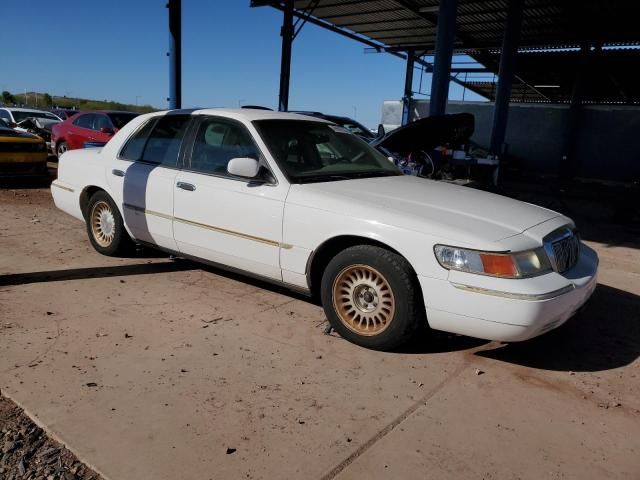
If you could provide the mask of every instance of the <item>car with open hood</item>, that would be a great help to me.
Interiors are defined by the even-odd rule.
[[[347,340],[374,349],[395,349],[422,327],[501,341],[523,341],[562,325],[588,300],[596,285],[598,259],[596,253],[581,241],[574,221],[557,212],[486,192],[402,174],[388,158],[344,127],[310,116],[250,109],[201,109],[152,113],[133,119],[102,148],[71,151],[61,157],[57,179],[50,188],[57,207],[85,222],[90,244],[103,255],[119,255],[136,243],[265,279],[320,298],[331,326]]]
[[[63,120],[53,113],[46,111],[36,109],[11,107],[0,108],[0,119],[3,119],[10,127],[20,131],[34,134],[39,136],[45,140],[48,151],[51,151],[51,132],[54,125],[59,123]]]

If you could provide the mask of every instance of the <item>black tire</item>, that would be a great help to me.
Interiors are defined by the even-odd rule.
[[[98,191],[91,196],[85,210],[85,216],[87,231],[90,242],[96,251],[107,256],[119,256],[124,255],[132,251],[135,245],[129,236],[126,230],[119,210],[109,195],[103,191]],[[99,220],[97,217],[103,214],[105,215],[104,220]]]
[[[345,339],[360,346],[377,350],[393,350],[404,344],[419,327],[426,326],[426,317],[421,293],[415,274],[406,259],[395,253],[380,247],[368,245],[360,245],[345,249],[331,260],[323,273],[321,288],[321,298],[325,313],[332,327]]]
[[[56,155],[59,159],[62,154],[68,150],[68,144],[64,141],[60,141],[56,146]]]

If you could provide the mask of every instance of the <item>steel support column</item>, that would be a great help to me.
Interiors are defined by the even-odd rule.
[[[504,152],[504,143],[506,131],[509,106],[514,75],[515,64],[522,22],[523,0],[509,0],[507,15],[500,58],[497,89],[495,99],[490,147],[490,153],[499,156]]]
[[[168,52],[170,68],[169,77],[170,77],[169,94],[168,100],[170,109],[177,109],[181,108],[181,93],[182,87],[181,76],[182,72],[181,55],[181,0],[168,0],[167,7],[169,11],[169,31],[170,35],[169,42],[169,52]]]
[[[430,116],[445,114],[448,97],[452,56],[453,52],[456,21],[457,5],[457,0],[440,0],[439,12],[438,16],[434,62],[430,101]]]
[[[410,49],[407,53],[406,65],[405,82],[403,101],[403,107],[401,123],[403,125],[409,124],[411,111],[411,105],[413,93],[413,78],[414,70],[415,52]]]
[[[279,97],[279,111],[288,111],[289,100],[290,80],[292,46],[294,35],[293,15],[294,9],[293,0],[285,0],[283,15],[283,24],[281,30],[282,41],[281,62],[280,78]]]
[[[570,105],[564,139],[564,152],[559,170],[561,179],[565,183],[569,182],[576,172],[578,165],[576,156],[577,146],[577,135],[579,128],[580,116],[582,109],[582,86],[587,62],[589,55],[589,45],[582,45],[575,74]]]

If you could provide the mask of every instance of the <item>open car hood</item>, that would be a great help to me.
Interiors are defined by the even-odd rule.
[[[474,132],[475,122],[474,116],[469,113],[459,113],[446,115],[427,117],[402,126],[371,142],[371,145],[377,148],[381,147],[391,152],[403,155],[418,151],[430,151],[438,146],[447,144],[456,145],[465,144]]]
[[[38,129],[45,130],[49,132],[51,131],[53,125],[60,123],[60,120],[51,119],[45,118],[29,117],[17,123],[18,127],[28,130],[31,129],[35,130]]]

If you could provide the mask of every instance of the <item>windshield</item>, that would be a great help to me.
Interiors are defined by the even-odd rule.
[[[48,112],[38,111],[20,111],[12,110],[11,112],[14,118],[16,123],[18,123],[28,118],[40,118],[52,120],[61,121],[61,119],[55,115]]]
[[[131,113],[109,113],[108,115],[111,121],[116,129],[120,129],[126,125],[130,121],[138,115]]]
[[[254,123],[274,158],[292,183],[302,183],[397,175],[402,173],[386,157],[371,147],[363,140],[342,127],[330,124],[296,120],[261,120]]]

